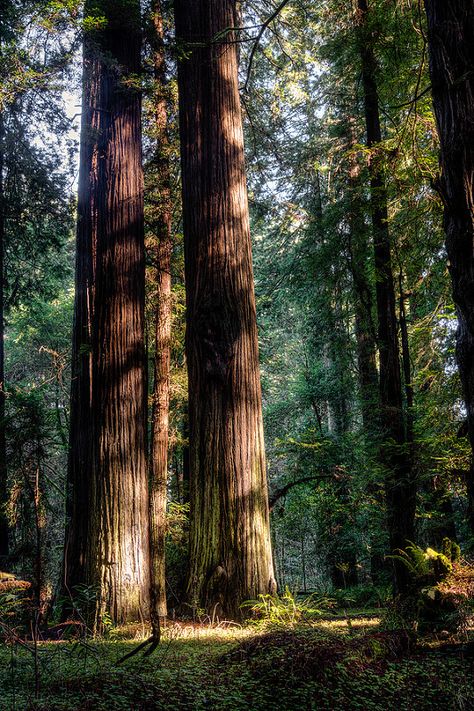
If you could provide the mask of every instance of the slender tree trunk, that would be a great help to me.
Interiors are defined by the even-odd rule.
[[[302,569],[303,589],[303,593],[306,594],[307,590],[306,569],[306,565],[305,542],[304,534],[301,538],[301,559]]]
[[[347,128],[347,147],[349,151],[349,161],[347,181],[348,204],[350,265],[353,285],[355,332],[356,336],[358,373],[363,429],[369,439],[379,429],[378,394],[378,376],[376,360],[376,335],[373,320],[373,291],[368,272],[369,250],[368,228],[365,221],[361,199],[362,191],[359,161],[354,151],[357,141],[354,118],[349,118],[349,124]]]
[[[347,128],[347,144],[349,164],[346,189],[348,196],[349,246],[354,306],[354,314],[359,388],[364,439],[368,456],[377,441],[380,429],[379,390],[379,380],[376,353],[376,330],[373,317],[374,295],[375,291],[369,270],[371,243],[369,236],[370,227],[366,224],[360,161],[356,152],[357,137],[356,120],[349,116]],[[375,584],[386,567],[381,551],[386,549],[378,529],[371,537],[370,574]],[[371,477],[367,484],[367,493],[374,502],[382,507],[384,495],[378,482]],[[355,96],[351,101],[351,107],[355,102]],[[350,113],[350,108],[346,107],[346,113]]]
[[[42,510],[42,493],[40,483],[40,477],[41,463],[38,457],[38,462],[33,476],[32,491],[32,495],[35,525],[35,544],[34,567],[34,603],[36,607],[37,624],[41,624],[43,618],[44,612],[43,606],[44,602],[44,555],[43,540],[44,518]]]
[[[378,376],[376,362],[376,352],[374,339],[370,331],[367,327],[367,310],[360,298],[360,294],[355,286],[357,295],[355,301],[355,330],[357,349],[357,357],[358,375],[361,403],[363,428],[367,438],[377,432],[379,425],[377,408],[378,402]]]
[[[402,358],[404,382],[406,406],[406,438],[407,444],[412,447],[414,439],[414,423],[413,418],[414,392],[412,378],[410,354],[406,305],[407,296],[403,290],[403,274],[400,269],[399,280],[399,317],[402,351]]]
[[[7,462],[6,453],[5,420],[5,378],[4,355],[4,262],[5,236],[5,216],[4,193],[4,143],[5,133],[3,116],[0,110],[0,570],[5,569],[8,564],[9,549],[8,522],[6,511],[8,500]]]
[[[392,551],[405,548],[408,541],[413,541],[415,528],[416,489],[409,454],[406,449],[406,442],[396,316],[396,302],[391,257],[390,237],[388,225],[387,194],[383,166],[376,149],[381,140],[378,94],[375,75],[376,65],[371,37],[367,25],[368,8],[366,0],[358,0],[358,20],[362,29],[360,48],[368,149],[373,149],[369,165],[376,285],[376,293],[378,324],[378,344],[380,364],[379,380],[380,388],[380,411],[383,443],[381,449],[381,458],[386,471],[385,484],[390,545]],[[409,582],[405,566],[394,564],[395,589],[399,592],[404,592]]]
[[[186,404],[183,414],[183,423],[182,427],[184,443],[182,449],[182,503],[186,504],[190,503],[190,459],[189,436],[189,408]]]
[[[169,393],[171,344],[171,270],[172,236],[171,176],[169,160],[167,88],[163,22],[160,0],[155,0],[153,11],[153,20],[155,35],[154,62],[155,84],[155,104],[156,149],[155,162],[158,202],[154,228],[156,243],[156,290],[155,357],[151,449],[150,514],[150,545],[151,567],[150,614],[154,634],[158,637],[160,620],[167,617],[165,562],[166,513],[167,497],[169,421]]]
[[[189,381],[191,508],[189,597],[192,604],[229,617],[240,618],[242,601],[275,590],[269,526],[268,498],[263,433],[258,348],[241,113],[238,88],[237,46],[235,42],[236,9],[234,0],[176,0],[175,7],[177,42],[184,51],[179,62],[178,75],[180,111],[187,304],[187,354]]]
[[[72,595],[77,584],[90,585],[97,595],[94,624],[98,626],[105,611],[118,623],[148,614],[149,590],[148,488],[146,456],[146,392],[144,340],[144,246],[141,150],[141,98],[135,79],[140,70],[141,33],[139,3],[121,0],[112,3],[91,1],[85,5],[85,15],[102,18],[96,29],[87,31],[84,43],[83,104],[78,212],[75,320],[74,327],[69,480],[72,491],[69,506],[70,520],[65,560],[66,588]]]
[[[449,265],[458,320],[456,352],[467,415],[468,431],[471,447],[474,453],[474,173],[474,3],[470,0],[425,0],[427,19],[433,101],[441,144],[441,177],[438,188],[444,203],[444,224]],[[467,480],[469,526],[474,534],[474,457]]]

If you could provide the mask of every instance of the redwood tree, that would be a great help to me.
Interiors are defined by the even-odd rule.
[[[78,584],[91,586],[97,596],[94,624],[100,624],[101,615],[106,612],[116,621],[137,618],[148,612],[149,586],[148,495],[146,459],[146,396],[144,340],[144,244],[141,148],[141,98],[137,84],[141,47],[140,10],[138,0],[91,0],[84,5],[87,24],[83,54],[83,98],[77,234],[76,291],[73,345],[73,365],[69,470],[70,498],[68,508],[70,518],[65,555],[65,589],[74,596]]]
[[[185,245],[185,270],[187,301],[187,353],[189,388],[191,506],[189,602],[213,613],[238,618],[241,614],[240,605],[244,600],[273,590],[275,586],[270,541],[267,484],[262,419],[258,348],[241,112],[238,88],[237,37],[234,29],[238,23],[236,0],[176,0],[175,7],[177,44],[180,51],[178,71]]]
[[[468,435],[474,453],[474,3],[470,0],[424,0],[428,24],[428,39],[433,100],[441,146],[441,176],[438,187],[444,204],[444,224],[449,265],[458,320],[456,352],[467,415]],[[467,480],[469,506],[468,516],[471,529],[474,533],[474,457]]]
[[[372,228],[373,232],[379,358],[380,418],[382,433],[381,459],[386,471],[385,482],[390,549],[394,551],[405,548],[407,543],[414,540],[416,489],[407,443],[403,404],[403,397],[397,325],[395,289],[392,267],[390,235],[388,221],[388,203],[383,161],[379,153],[379,147],[382,140],[376,72],[376,63],[367,0],[358,0],[358,10],[357,19],[360,26],[360,51],[365,114],[367,147],[371,150],[369,166]],[[395,588],[400,592],[404,591],[409,582],[405,566],[394,563]]]

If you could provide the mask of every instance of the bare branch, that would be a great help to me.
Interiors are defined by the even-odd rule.
[[[252,66],[253,60],[261,39],[265,31],[270,24],[280,13],[290,0],[282,0],[282,1],[275,10],[263,23],[257,36],[249,57],[246,79],[243,88],[243,92],[247,91],[247,88],[250,77]]]

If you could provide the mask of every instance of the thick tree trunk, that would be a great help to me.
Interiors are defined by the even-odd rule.
[[[6,570],[8,564],[9,548],[8,521],[6,511],[8,500],[7,462],[6,453],[5,420],[5,378],[4,355],[4,261],[5,227],[4,188],[4,119],[0,111],[0,570]]]
[[[372,149],[369,167],[376,284],[376,293],[378,324],[378,344],[380,364],[379,376],[380,392],[380,412],[383,443],[381,449],[381,459],[386,471],[385,484],[390,545],[392,551],[405,548],[408,541],[414,540],[416,497],[416,490],[409,453],[407,453],[397,329],[395,292],[392,268],[390,238],[388,223],[387,196],[383,166],[380,158],[377,154],[377,146],[381,141],[381,133],[377,85],[375,77],[376,65],[371,38],[367,25],[368,6],[366,0],[358,0],[358,20],[362,29],[360,48],[368,149]],[[405,566],[394,564],[395,589],[403,593],[409,581]]]
[[[74,325],[69,480],[72,491],[69,506],[70,520],[65,559],[65,588],[71,595],[78,584],[89,585],[97,595],[94,624],[100,625],[101,615],[106,611],[117,623],[148,614],[149,588],[148,492],[146,456],[146,392],[144,338],[144,248],[141,149],[141,103],[139,89],[133,84],[140,69],[140,4],[123,0],[112,3],[86,2],[85,14],[105,18],[105,23],[87,32],[84,44],[83,104],[78,213],[75,320]]]
[[[180,108],[187,306],[187,352],[189,383],[191,501],[190,572],[188,594],[191,604],[203,607],[212,613],[240,618],[242,601],[275,589],[270,539],[267,485],[263,435],[258,347],[241,116],[238,88],[237,46],[235,42],[236,9],[234,0],[177,0],[175,6],[177,41],[183,51],[178,70]]]
[[[474,94],[474,3],[470,0],[424,0],[428,23],[428,38],[433,101],[441,144],[441,175],[439,190],[444,203],[444,224],[446,235],[446,246],[458,319],[457,342],[457,357],[466,408],[469,438],[474,454]],[[474,534],[474,457],[467,480],[469,525]]]
[[[151,567],[150,614],[154,634],[158,637],[160,620],[167,617],[165,562],[166,513],[167,497],[169,421],[169,399],[171,343],[171,265],[172,243],[172,216],[168,129],[168,112],[166,88],[166,71],[162,13],[160,0],[155,0],[153,13],[154,37],[155,104],[156,152],[155,159],[158,205],[154,218],[156,286],[155,357],[151,446],[150,515],[150,545]]]

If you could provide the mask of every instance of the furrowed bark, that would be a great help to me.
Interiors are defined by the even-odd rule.
[[[133,0],[111,2],[86,2],[85,15],[98,18],[97,27],[87,31],[84,43],[83,104],[78,212],[75,320],[74,325],[69,480],[72,491],[69,507],[70,519],[65,560],[65,590],[73,595],[78,584],[90,586],[96,596],[92,623],[98,628],[105,612],[117,623],[148,615],[149,593],[148,487],[146,456],[146,392],[144,334],[144,246],[141,150],[141,102],[137,79],[140,68],[141,37],[139,4]]]
[[[178,73],[180,111],[187,304],[187,335],[186,346],[189,380],[191,530],[190,535],[190,575],[187,594],[191,606],[204,608],[211,613],[239,619],[243,601],[275,589],[271,550],[255,305],[240,102],[238,93],[237,54],[234,32],[228,29],[237,26],[236,2],[229,0],[197,0],[193,3],[177,0],[175,7],[177,41],[181,51]]]
[[[441,175],[438,188],[444,204],[444,227],[446,235],[446,246],[458,321],[456,353],[466,410],[469,439],[474,455],[474,5],[472,0],[425,0],[428,29],[428,39],[433,102],[441,145],[440,163]],[[468,520],[470,528],[474,534],[474,456],[466,479],[468,498]]]

